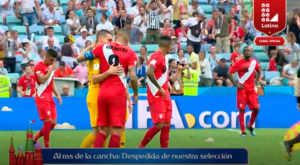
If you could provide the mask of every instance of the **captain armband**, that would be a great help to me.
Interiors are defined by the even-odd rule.
[[[85,52],[84,55],[85,59],[88,60],[93,60],[94,59],[94,55],[93,55],[92,51],[87,51],[89,52]]]

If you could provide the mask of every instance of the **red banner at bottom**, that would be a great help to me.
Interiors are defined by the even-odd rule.
[[[258,46],[280,46],[284,45],[285,41],[286,40],[282,37],[256,37],[254,42],[256,42],[254,43]]]

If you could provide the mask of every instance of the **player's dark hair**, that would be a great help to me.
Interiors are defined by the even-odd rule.
[[[56,51],[52,49],[48,49],[47,52],[47,54],[54,58],[57,58],[57,52]]]
[[[100,36],[102,37],[106,37],[107,34],[113,35],[112,34],[110,31],[106,30],[99,30],[101,31],[97,31],[96,34],[96,41],[97,43]]]
[[[243,51],[244,53],[246,49],[249,49],[249,46],[245,46],[243,49]]]
[[[168,36],[163,36],[161,37],[160,38],[159,43],[159,47],[164,47],[172,45],[171,44],[171,38]]]

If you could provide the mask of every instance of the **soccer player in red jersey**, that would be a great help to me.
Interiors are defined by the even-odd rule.
[[[245,47],[243,50],[243,58],[238,61],[232,65],[228,72],[228,74],[229,78],[238,89],[237,90],[237,107],[239,110],[239,119],[242,136],[246,136],[245,129],[244,116],[246,105],[248,105],[249,109],[253,111],[252,112],[249,124],[248,124],[247,128],[250,132],[252,136],[255,136],[255,131],[254,133],[253,125],[256,119],[259,109],[258,95],[256,90],[255,87],[255,82],[258,82],[258,78],[260,75],[260,67],[258,63],[255,59],[251,58],[251,53],[249,48]],[[238,74],[238,82],[234,81],[233,74],[237,72]]]
[[[121,30],[119,30],[115,38],[115,42],[111,43],[103,44],[97,47],[91,51],[85,53],[85,59],[90,60],[96,57],[100,59],[100,75],[102,74],[102,81],[96,80],[100,77],[93,77],[93,82],[100,82],[100,87],[98,98],[98,114],[97,125],[100,126],[100,130],[96,137],[94,145],[95,148],[104,148],[104,143],[110,132],[111,134],[110,141],[108,147],[115,148],[120,148],[120,137],[123,130],[125,126],[127,106],[127,99],[126,95],[127,91],[126,86],[127,86],[126,79],[128,73],[129,75],[131,86],[134,92],[133,98],[135,99],[134,105],[138,99],[138,91],[137,80],[135,72],[136,62],[137,60],[136,53],[128,47],[129,37],[127,33]],[[123,67],[124,71],[120,76],[106,74],[106,72],[110,67],[112,65],[118,66],[120,65]]]
[[[39,115],[41,120],[43,120],[44,124],[43,128],[35,135],[34,140],[36,141],[42,136],[44,136],[44,144],[46,148],[49,148],[49,144],[50,136],[51,129],[53,129],[56,123],[57,115],[56,110],[56,106],[54,100],[52,96],[52,92],[54,93],[58,100],[59,104],[62,104],[62,100],[55,86],[53,81],[54,71],[56,64],[55,62],[57,57],[57,52],[52,49],[49,49],[43,61],[37,63],[35,67],[34,68],[34,74],[37,81],[36,86],[36,92],[35,101]]]
[[[171,41],[170,37],[162,36],[159,41],[159,49],[153,53],[148,63],[147,72],[147,97],[151,114],[151,116],[154,126],[149,129],[145,135],[143,139],[139,145],[139,148],[144,148],[159,131],[161,131],[160,138],[160,142],[161,148],[168,148],[169,138],[170,126],[172,111],[172,105],[170,97],[170,94],[168,90],[168,86],[169,78],[167,65],[165,57],[169,52],[170,50]]]

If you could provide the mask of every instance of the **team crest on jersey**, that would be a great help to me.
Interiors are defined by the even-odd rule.
[[[152,65],[154,65],[158,62],[156,60],[152,60],[150,63]]]

